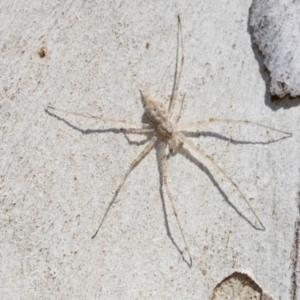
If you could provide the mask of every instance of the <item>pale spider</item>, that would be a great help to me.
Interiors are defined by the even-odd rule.
[[[174,240],[170,232],[167,219],[166,222],[167,234],[189,267],[192,267],[192,260],[188,246],[181,226],[179,220],[175,206],[168,184],[167,177],[167,159],[166,148],[169,147],[169,152],[175,154],[177,150],[183,147],[185,148],[184,153],[194,159],[188,148],[189,147],[203,158],[208,159],[218,171],[222,173],[246,203],[261,226],[261,229],[255,226],[241,213],[231,204],[234,209],[256,229],[264,230],[265,228],[255,212],[235,182],[227,175],[223,169],[216,164],[211,156],[205,154],[203,150],[186,137],[190,132],[184,130],[191,128],[196,128],[195,134],[199,134],[199,129],[202,125],[213,122],[234,123],[250,123],[260,127],[279,132],[287,135],[278,140],[291,136],[289,133],[256,123],[243,120],[217,119],[211,119],[203,121],[185,124],[178,124],[182,112],[182,108],[185,95],[183,97],[180,111],[178,115],[174,117],[174,109],[184,62],[182,29],[181,28],[180,16],[178,16],[178,22],[176,64],[175,70],[174,83],[168,109],[163,103],[155,99],[145,89],[140,89],[141,97],[147,118],[148,116],[148,123],[142,123],[138,124],[120,120],[112,120],[106,119],[96,116],[67,111],[48,106],[46,110],[47,113],[59,119],[64,121],[73,128],[78,129],[60,117],[49,111],[54,110],[83,117],[99,119],[104,122],[111,121],[121,124],[119,128],[109,128],[109,130],[117,130],[124,133],[142,134],[147,135],[149,140],[146,146],[130,165],[107,208],[97,230],[92,238],[95,238],[105,219],[111,207],[115,201],[128,176],[131,172],[147,155],[155,146],[158,152],[157,156],[160,172],[160,180],[161,190],[165,189],[178,225],[185,246],[185,250],[181,250]],[[179,43],[181,48],[181,59],[178,73],[179,59]],[[184,251],[187,251],[189,259],[184,258]]]

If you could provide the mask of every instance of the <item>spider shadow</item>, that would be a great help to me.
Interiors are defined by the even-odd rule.
[[[188,160],[196,166],[204,173],[206,174],[211,181],[214,186],[225,201],[231,208],[233,208],[236,213],[247,222],[250,226],[256,230],[262,231],[266,230],[264,226],[260,227],[257,226],[242,213],[229,199],[229,198],[225,192],[221,187],[209,169],[193,155],[191,153],[183,144],[178,150],[178,153],[185,157]]]
[[[293,135],[292,134],[288,134],[285,136],[281,137],[277,139],[273,139],[269,141],[244,141],[236,139],[230,138],[226,136],[215,132],[209,131],[194,132],[190,131],[180,131],[186,136],[192,138],[206,137],[210,137],[222,140],[226,142],[230,143],[234,145],[266,145],[278,142],[285,139],[289,138]]]
[[[181,255],[183,260],[188,266],[191,270],[192,265],[192,261],[191,257],[189,262],[183,255],[183,252],[178,244],[175,240],[171,232],[168,219],[166,204],[166,203],[165,199],[169,196],[165,196],[163,189],[164,184],[163,183],[163,176],[162,165],[159,156],[159,151],[156,149],[160,146],[156,143],[155,150],[156,150],[157,164],[159,175],[159,192],[163,211],[165,226],[167,234],[171,242],[178,252]]]
[[[185,158],[198,167],[201,171],[205,173],[211,181],[214,186],[225,201],[236,213],[250,225],[253,229],[261,231],[265,231],[265,227],[258,227],[241,212],[229,199],[229,198],[225,192],[221,187],[208,168],[195,157],[183,144],[182,146],[178,148],[176,152],[167,155],[168,160],[173,156],[174,156],[178,153],[185,157]],[[166,200],[167,196],[164,194],[163,185],[163,175],[161,163],[158,154],[159,152],[157,151],[158,143],[155,147],[156,151],[157,160],[160,183],[159,187],[159,191],[162,205],[163,212],[166,231],[169,238],[171,242],[181,256],[182,256],[183,260],[188,266],[190,269],[192,266],[192,260],[188,261],[182,254],[183,253],[180,247],[173,236],[169,224],[166,204]],[[237,141],[233,141],[230,139],[221,135],[212,133],[212,136],[218,138],[238,144],[239,143],[247,143],[245,142]],[[248,143],[251,144],[251,142]]]
[[[84,135],[86,135],[96,133],[109,133],[109,132],[117,134],[123,133],[123,134],[127,141],[130,145],[138,145],[136,146],[142,145],[149,141],[149,138],[144,139],[141,141],[136,141],[130,140],[129,135],[128,133],[124,132],[125,131],[121,128],[98,129],[82,129],[74,125],[70,122],[63,118],[51,112],[47,109],[45,109],[45,112],[49,115],[64,123],[71,128],[79,132]]]

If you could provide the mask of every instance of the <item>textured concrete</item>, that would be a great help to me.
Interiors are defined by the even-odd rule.
[[[260,56],[252,48],[248,25],[250,1],[158,1],[154,3],[143,1],[78,1],[50,2],[32,1],[25,4],[21,1],[1,3],[0,41],[1,173],[1,249],[1,299],[210,299],[219,283],[236,271],[246,274],[266,293],[274,299],[291,299],[295,293],[296,226],[298,215],[299,165],[299,108],[293,103],[271,104],[266,88],[267,74],[262,72]],[[159,176],[154,149],[131,174],[97,237],[91,240],[107,206],[129,165],[143,147],[136,145],[138,138],[130,135],[131,144],[122,133],[81,131],[87,129],[102,129],[101,124],[93,120],[60,114],[60,120],[44,112],[46,105],[83,113],[95,114],[107,118],[140,122],[143,112],[138,88],[145,85],[156,97],[166,100],[171,92],[174,74],[178,12],[181,16],[185,51],[185,62],[179,97],[186,93],[186,107],[181,123],[217,117],[253,121],[293,133],[292,137],[271,143],[283,136],[278,133],[244,124],[229,126],[214,124],[201,128],[204,132],[193,141],[211,155],[236,183],[249,201],[265,227],[265,231],[254,229],[258,224],[237,193],[224,177],[208,164],[209,174],[180,154],[169,158],[169,181],[185,236],[193,259],[193,267],[189,268],[167,234],[162,201],[159,191]],[[173,239],[182,250],[183,242],[166,198],[166,207]]]

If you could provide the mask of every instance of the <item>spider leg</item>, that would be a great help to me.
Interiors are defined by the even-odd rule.
[[[154,133],[155,131],[155,129],[151,128],[121,128],[121,130],[123,133],[130,134],[145,134]]]
[[[120,120],[106,119],[98,116],[86,114],[84,114],[76,112],[72,112],[61,109],[56,108],[51,106],[47,106],[46,111],[46,112],[51,113],[51,111],[57,111],[85,118],[101,120],[106,126],[107,124],[110,130],[112,128],[111,127],[109,123],[119,124],[119,129],[122,130],[126,131],[128,133],[141,133],[139,134],[154,132],[153,128],[152,130],[149,124],[129,122],[125,120]]]
[[[180,231],[183,241],[184,241],[185,249],[183,249],[187,251],[189,257],[189,261],[187,261],[184,257],[184,251],[180,251],[180,253],[183,259],[188,265],[191,269],[192,264],[192,260],[186,240],[178,216],[173,199],[172,195],[169,188],[167,178],[167,165],[166,148],[166,144],[164,143],[160,143],[158,148],[158,158],[160,167],[162,174],[160,174],[162,179],[162,183],[164,187],[171,205],[173,213],[176,219],[178,227]],[[171,234],[168,229],[168,235],[171,239],[173,242],[173,237],[172,239]]]
[[[178,139],[183,143],[187,145],[191,148],[201,156],[209,160],[215,168],[223,174],[227,180],[231,183],[247,205],[250,209],[252,213],[258,221],[261,226],[262,226],[262,230],[265,230],[265,228],[261,221],[242,192],[241,191],[238,186],[225,172],[214,160],[211,156],[207,155],[201,148],[196,146],[193,142],[188,139],[183,135],[179,133],[178,134]]]
[[[184,62],[183,45],[182,27],[181,26],[180,15],[178,15],[178,24],[177,43],[176,63],[174,79],[174,84],[170,101],[169,106],[169,113],[170,117],[172,117],[174,110],[175,104],[177,97],[178,90],[182,72]],[[179,54],[179,43],[181,47],[181,57],[179,73],[178,74]]]
[[[184,111],[186,107],[184,104],[185,96],[186,98],[186,92],[182,98],[180,111],[178,115],[175,119],[175,123],[176,125],[179,121],[182,115],[182,114]]]
[[[153,148],[155,143],[156,143],[156,137],[153,137],[152,139],[146,146],[143,150],[138,156],[130,165],[127,171],[124,176],[122,181],[115,192],[114,196],[110,202],[106,210],[98,228],[96,232],[92,237],[92,239],[95,238],[103,223],[111,207],[115,201],[128,176],[131,172],[147,155],[152,149]]]
[[[238,123],[251,124],[274,131],[279,132],[285,134],[289,136],[292,136],[292,134],[281,130],[276,129],[272,127],[264,125],[259,123],[253,122],[246,120],[241,120],[221,119],[216,119],[212,118],[210,119],[197,122],[188,123],[184,124],[180,124],[177,126],[177,130],[181,131],[188,130],[199,130],[200,132],[201,126],[211,123],[215,122],[216,124],[217,122],[224,123]]]

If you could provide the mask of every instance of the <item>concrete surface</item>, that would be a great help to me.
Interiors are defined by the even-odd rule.
[[[206,1],[116,1],[112,2],[80,1],[50,2],[32,1],[25,4],[19,1],[1,3],[0,42],[1,174],[1,299],[211,299],[218,284],[235,272],[246,274],[267,294],[274,299],[293,299],[296,294],[297,231],[299,187],[299,102],[271,103],[266,87],[268,75],[262,71],[262,62],[257,51],[252,48],[248,25],[250,1]],[[96,239],[91,239],[108,204],[129,165],[142,148],[134,143],[129,143],[123,134],[114,132],[82,133],[84,129],[103,129],[98,121],[60,114],[62,121],[44,112],[48,103],[59,108],[111,118],[140,122],[143,114],[138,87],[145,86],[157,97],[166,101],[171,92],[175,67],[177,17],[181,14],[185,53],[185,62],[179,96],[186,94],[186,107],[181,123],[216,117],[254,121],[292,133],[292,137],[271,143],[281,137],[279,133],[247,125],[224,126],[213,124],[203,128],[203,134],[193,140],[215,159],[244,193],[265,227],[265,231],[255,229],[257,222],[231,185],[214,169],[206,173],[179,153],[169,159],[169,180],[179,216],[193,260],[192,268],[188,267],[167,234],[159,188],[159,177],[155,150],[135,169],[128,179]],[[181,249],[183,242],[166,200],[169,224],[174,239]],[[236,205],[236,212],[229,203]]]

